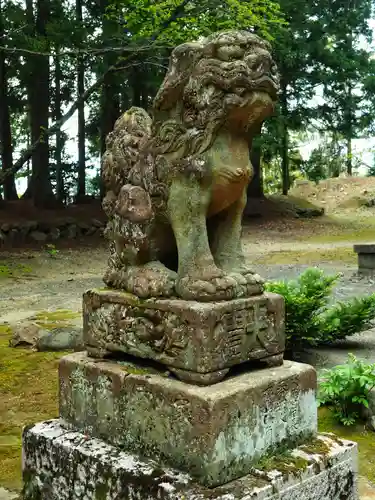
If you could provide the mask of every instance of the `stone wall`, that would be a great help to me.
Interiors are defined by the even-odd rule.
[[[0,223],[0,246],[13,246],[23,243],[37,243],[41,244],[54,242],[61,239],[72,240],[94,236],[102,238],[105,226],[105,222],[94,218],[86,221],[78,221],[73,218],[65,218],[67,219],[52,222],[34,221],[25,221],[5,223]]]

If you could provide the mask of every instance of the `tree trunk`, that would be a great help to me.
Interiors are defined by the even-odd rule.
[[[250,159],[253,169],[253,176],[248,187],[247,192],[247,198],[264,198],[263,183],[263,179],[261,165],[261,147],[259,141],[253,141],[250,152]],[[259,137],[261,133],[262,123],[255,129],[253,138]]]
[[[28,76],[25,82],[27,93],[27,102],[28,110],[27,108],[28,118],[28,138],[31,144],[33,143],[33,133],[32,129],[33,117],[33,103],[35,90],[34,89],[36,84],[32,76],[34,69],[34,55],[28,53],[26,61],[27,73]],[[33,0],[26,0],[26,18],[27,24],[25,30],[27,36],[31,39],[35,38],[35,24],[34,13]],[[33,190],[32,188],[33,180],[33,164],[32,155],[28,160],[28,180],[27,187],[21,198],[24,199],[31,199]],[[27,146],[29,149],[29,144]]]
[[[33,143],[42,137],[32,157],[32,194],[33,202],[36,207],[45,208],[49,207],[54,198],[50,176],[49,161],[49,155],[48,136],[43,133],[48,127],[50,95],[49,75],[50,77],[49,57],[42,55],[32,55],[32,65],[33,67],[32,78],[34,82],[31,86],[31,134]],[[47,41],[46,26],[49,20],[50,8],[49,0],[37,0],[36,6],[37,8],[35,25],[36,33],[40,40]]]
[[[62,163],[62,154],[64,143],[62,133],[60,128],[56,133],[56,149],[55,153],[56,171],[56,197],[59,202],[63,202],[65,197],[64,182],[63,178]],[[59,51],[60,53],[59,47],[56,47],[55,66],[55,119],[60,120],[62,116],[61,105],[61,82],[62,76]]]
[[[85,196],[86,192],[86,179],[85,162],[86,158],[85,147],[85,116],[84,109],[85,105],[84,101],[80,101],[78,108],[78,178],[77,195],[78,199]],[[84,91],[84,80],[85,72],[83,58],[79,55],[77,59],[77,90],[78,96],[83,95]],[[83,29],[82,0],[76,0],[76,19],[81,29]]]
[[[281,139],[282,143],[281,159],[282,173],[282,194],[287,195],[290,187],[289,168],[289,135],[287,123],[288,113],[287,89],[285,83],[282,83],[281,86],[280,105],[281,111],[282,135]]]
[[[78,98],[70,107],[66,113],[62,116],[61,120],[51,125],[46,131],[46,136],[54,135],[68,119],[72,117],[81,102],[86,102],[89,97],[98,89],[102,86],[106,75],[118,69],[119,63],[115,64],[117,65],[111,67],[88,88],[85,91],[83,95]],[[0,185],[4,184],[6,178],[10,175],[15,175],[32,156],[41,141],[40,135],[37,140],[32,143],[28,148],[22,151],[18,159],[7,172],[0,172]],[[183,0],[172,12],[166,21],[163,22],[159,29],[154,32],[152,36],[144,40],[150,43],[154,42],[167,28],[181,16],[185,8],[192,0]],[[127,56],[124,60],[119,61],[123,70],[125,61],[126,61],[128,69],[131,67],[131,63],[135,58],[138,52],[134,51]],[[26,0],[28,3],[32,5],[32,0]],[[118,96],[121,94],[118,91]]]
[[[121,100],[121,104],[120,109],[121,107],[121,113],[123,113],[127,111],[130,107],[129,91],[128,87],[129,86],[125,84],[122,89],[120,98]]]
[[[101,136],[101,155],[103,155],[106,149],[106,137],[113,129],[115,122],[120,115],[120,89],[117,82],[116,74],[113,72],[107,72],[104,77],[103,82],[101,96],[100,128]],[[101,0],[101,8],[103,19],[102,27],[104,44],[109,40],[115,28],[112,21],[106,18],[105,14],[105,10],[108,4],[108,0]],[[118,55],[110,52],[104,55],[104,64],[105,70],[116,64]],[[100,194],[102,199],[104,195],[104,187],[101,182]]]
[[[137,67],[134,67],[131,73],[131,77],[132,99],[132,106],[140,107],[141,105],[142,93],[142,79]]]
[[[346,121],[347,121],[345,129],[346,129],[346,142],[347,146],[346,163],[346,169],[349,176],[353,175],[352,143],[353,135],[353,115],[354,113],[353,106],[352,83],[348,79],[348,95],[347,104]]]
[[[1,160],[2,170],[5,171],[11,168],[13,159],[12,158],[12,138],[9,107],[8,94],[7,67],[6,62],[5,51],[0,50],[0,140]],[[6,180],[3,186],[4,200],[13,200],[18,199],[14,175],[10,175]],[[4,37],[4,29],[2,8],[0,0],[0,46],[6,45]]]

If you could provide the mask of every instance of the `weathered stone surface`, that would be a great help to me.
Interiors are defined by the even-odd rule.
[[[362,274],[374,274],[375,270],[375,244],[358,244],[353,246],[354,252],[358,254],[358,272]]]
[[[38,424],[25,430],[23,436],[23,452],[24,500],[129,500],[133,499],[144,500],[352,500],[358,500],[357,485],[357,448],[355,444],[347,441],[338,441],[332,436],[318,436],[318,443],[322,444],[326,452],[305,451],[301,448],[292,450],[289,458],[285,458],[280,471],[263,468],[249,470],[249,474],[243,478],[222,486],[210,489],[197,485],[191,477],[176,470],[163,467],[154,461],[145,460],[120,450],[98,439],[94,439],[77,432],[67,432],[56,420]]]
[[[205,301],[228,300],[260,294],[263,289],[262,279],[246,265],[241,246],[241,223],[248,184],[253,174],[249,153],[253,132],[263,120],[272,114],[277,99],[278,75],[269,44],[249,32],[232,30],[214,34],[193,43],[185,43],[175,48],[171,55],[168,71],[153,103],[152,120],[144,109],[132,107],[116,121],[113,132],[108,135],[102,163],[103,180],[107,193],[102,205],[109,219],[106,235],[111,242],[111,253],[104,281],[109,286],[127,291],[143,298],[177,296],[183,299]]]
[[[208,384],[222,379],[232,366],[246,361],[264,359],[281,364],[285,346],[284,325],[284,299],[278,295],[267,293],[254,297],[211,303],[203,303],[178,299],[155,299],[143,300],[129,293],[113,290],[90,290],[83,295],[84,342],[90,355],[100,357],[109,352],[120,351],[140,357],[152,359],[165,364],[182,379],[195,383]]]
[[[61,235],[60,229],[56,227],[50,230],[49,235],[50,239],[54,241],[59,239]]]
[[[284,366],[271,369],[256,370],[231,377],[218,384],[205,387],[194,386],[138,366],[124,363],[93,361],[84,352],[64,357],[60,363],[60,415],[64,422],[92,436],[99,437],[133,452],[146,456],[159,459],[188,472],[204,483],[210,485],[221,484],[247,473],[249,466],[266,453],[286,445],[290,446],[314,435],[317,428],[317,408],[315,400],[316,372],[311,366],[286,361]]]
[[[80,351],[84,350],[83,339],[83,333],[82,328],[76,328],[72,326],[55,328],[40,336],[37,341],[35,347],[39,351],[64,351],[71,350]]]
[[[30,234],[30,238],[35,241],[38,242],[43,242],[47,240],[47,235],[44,233],[40,231],[32,231]]]
[[[42,334],[43,331],[41,327],[36,324],[31,322],[21,323],[17,324],[12,327],[12,336],[9,342],[10,347],[27,346],[35,347],[38,339]]]
[[[358,254],[366,253],[375,254],[375,244],[368,243],[366,244],[358,244],[354,245],[354,252]]]

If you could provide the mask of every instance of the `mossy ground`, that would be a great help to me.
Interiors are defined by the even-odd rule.
[[[352,247],[340,247],[336,248],[321,249],[292,251],[284,251],[272,252],[261,257],[257,257],[256,262],[259,264],[269,265],[274,264],[289,264],[292,262],[297,265],[313,265],[332,262],[335,263],[355,264],[357,261],[357,256],[353,251]]]
[[[357,226],[356,228],[349,227],[336,233],[335,231],[330,233],[317,235],[309,237],[305,242],[328,243],[335,243],[348,242],[348,244],[358,242],[373,242],[375,238],[375,226],[365,227],[361,227],[363,228]]]
[[[323,407],[319,409],[319,432],[331,432],[337,435],[338,437],[352,441],[357,442],[359,447],[359,471],[360,475],[365,477],[370,481],[375,483],[375,432],[366,430],[363,423],[348,427],[341,425],[335,421],[332,414],[328,408]]]
[[[58,359],[65,353],[39,353],[24,349],[9,349],[10,328],[0,324],[0,486],[12,489],[19,489],[21,485],[21,432],[25,425],[57,416],[58,412],[57,405],[57,398],[58,384],[57,373]]]
[[[30,267],[16,262],[0,261],[0,279],[16,279],[21,277],[25,278],[29,276],[31,278],[32,268]]]
[[[42,311],[38,313],[34,316],[29,319],[34,322],[39,326],[48,330],[56,328],[68,326],[75,320],[81,318],[81,313],[68,310],[58,310],[54,311]]]

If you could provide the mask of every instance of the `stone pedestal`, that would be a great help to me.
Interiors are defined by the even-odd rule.
[[[213,486],[225,483],[246,474],[252,465],[265,455],[286,447],[291,447],[315,436],[317,429],[317,408],[315,400],[316,378],[315,370],[310,366],[286,361],[281,367],[246,372],[209,387],[192,385],[129,365],[110,362],[95,362],[82,352],[65,357],[60,363],[60,415],[64,423],[90,436],[97,437],[131,452],[155,459],[188,472],[204,485]]]
[[[141,300],[127,293],[104,290],[87,292],[84,297],[84,333],[88,353],[75,353],[60,360],[60,419],[38,424],[25,430],[23,437],[24,500],[204,500],[357,500],[357,445],[317,434],[316,373],[312,366],[282,360],[284,345],[284,300],[272,294],[208,304],[176,300]],[[266,360],[269,367],[260,368],[254,360]],[[110,354],[110,358],[97,358]]]
[[[368,274],[373,275],[375,272],[375,244],[359,244],[354,246],[354,252],[358,254],[358,272],[361,274]]]
[[[225,485],[210,489],[196,483],[190,476],[175,469],[162,466],[158,462],[141,459],[104,442],[75,431],[68,431],[55,419],[27,428],[23,435],[24,465],[24,500],[154,500],[345,500],[358,500],[357,486],[357,447],[354,443],[338,440],[328,435],[321,436],[289,452],[264,461],[242,478]]]
[[[143,300],[129,293],[107,289],[102,290],[91,290],[85,293],[83,299],[84,331],[84,342],[90,356],[101,358],[112,352],[123,352],[137,357],[150,359],[164,364],[181,379],[193,383],[207,385],[223,379],[231,367],[252,360],[265,360],[271,365],[282,364],[282,356],[285,348],[284,325],[284,303],[283,298],[275,294],[268,293],[253,297],[220,302],[206,303],[176,299],[155,299]]]

